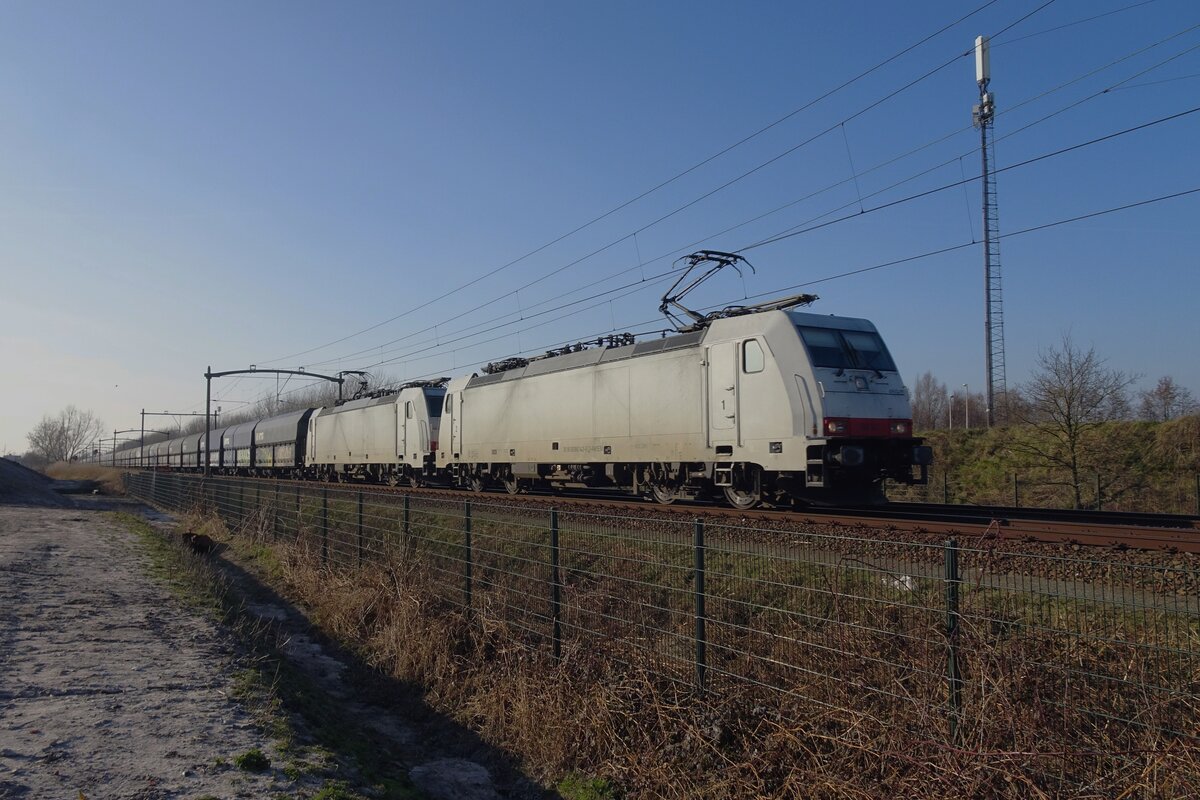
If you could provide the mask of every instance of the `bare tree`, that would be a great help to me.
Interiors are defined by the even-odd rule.
[[[32,452],[45,458],[48,462],[69,461],[86,452],[91,443],[102,435],[105,430],[103,422],[90,411],[83,411],[72,405],[70,405],[53,417],[45,416],[27,436]]]
[[[938,381],[930,370],[919,377],[914,385],[911,400],[914,430],[934,430],[945,426],[947,422],[948,395],[946,385]]]
[[[1188,389],[1177,384],[1171,376],[1165,376],[1159,379],[1154,389],[1143,391],[1139,394],[1140,402],[1140,418],[1150,421],[1163,422],[1196,413],[1200,408]]]
[[[1091,349],[1084,351],[1075,345],[1069,334],[1064,334],[1059,349],[1050,349],[1040,353],[1034,375],[1020,390],[1025,402],[1019,419],[1030,427],[1011,440],[1012,450],[1028,458],[1035,465],[1065,476],[1062,482],[1072,491],[1076,509],[1083,507],[1082,492],[1084,473],[1101,465],[1103,449],[1090,440],[1090,435],[1107,422],[1127,417],[1129,410],[1127,391],[1136,378],[1105,367],[1105,362]]]

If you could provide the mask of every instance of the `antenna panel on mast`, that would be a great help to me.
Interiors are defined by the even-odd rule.
[[[975,51],[976,79],[978,84],[985,85],[990,81],[990,64],[989,37],[985,36],[979,36],[975,41]]]

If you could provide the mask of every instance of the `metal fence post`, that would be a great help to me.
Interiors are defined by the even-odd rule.
[[[954,538],[946,541],[944,552],[945,585],[947,614],[946,618],[947,654],[947,669],[950,741],[954,742],[958,741],[962,710],[962,696],[963,680],[961,672],[959,656],[960,623],[959,606],[959,598],[960,578],[958,566],[958,543]]]
[[[705,573],[705,558],[704,525],[702,519],[696,519],[694,525],[694,549],[695,553],[694,574],[695,652],[696,687],[699,694],[703,694],[706,687],[706,635],[705,622],[706,618],[704,577]]]
[[[551,509],[550,514],[551,584],[551,607],[553,656],[556,661],[561,660],[561,587],[560,564],[559,535],[559,521],[557,509]]]
[[[470,610],[472,603],[472,535],[471,512],[471,501],[464,501],[464,522],[463,526],[464,538],[464,599],[466,607]]]
[[[402,538],[402,552],[407,554],[410,546],[411,522],[410,496],[406,494],[403,499]]]
[[[364,543],[363,538],[364,534],[363,521],[363,492],[359,489],[357,497],[357,542],[358,546],[357,550],[358,562],[360,568],[363,563]]]
[[[263,519],[263,512],[261,494],[261,484],[256,483],[255,487],[256,491],[255,493],[256,497],[255,504],[255,514],[258,516],[260,526]]]
[[[274,486],[274,501],[272,507],[272,541],[278,540],[279,532],[280,487],[277,481]]]
[[[322,519],[321,528],[322,532],[321,551],[322,565],[327,567],[328,563],[328,488],[323,488],[322,493]]]
[[[295,488],[295,509],[296,513],[295,532],[295,537],[298,542],[301,535],[301,526],[302,518],[301,514],[302,510],[301,499],[301,490],[298,484]]]

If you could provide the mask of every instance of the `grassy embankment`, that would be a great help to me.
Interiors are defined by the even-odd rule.
[[[221,521],[207,517],[207,531],[230,544],[248,567],[310,612],[320,627],[388,676],[424,687],[427,701],[523,759],[526,771],[573,797],[643,797],[1062,796],[1088,788],[1098,796],[1181,796],[1200,792],[1200,756],[1196,736],[1200,640],[1195,615],[1118,609],[1107,603],[965,585],[960,646],[965,677],[958,737],[948,737],[944,583],[929,577],[892,585],[876,571],[854,568],[846,558],[826,561],[710,545],[707,587],[709,689],[702,695],[692,689],[691,551],[685,537],[612,530],[563,521],[563,658],[555,663],[549,651],[548,576],[545,530],[510,518],[473,518],[471,611],[464,611],[462,523],[450,514],[414,509],[405,539],[398,508],[370,508],[365,541],[358,538],[355,503],[335,500],[328,506],[328,535],[320,535],[321,501],[304,499],[299,519],[248,513],[233,536]],[[250,508],[240,498],[227,509]]]
[[[45,474],[56,480],[93,481],[97,483],[102,493],[109,495],[123,495],[125,491],[121,478],[122,469],[91,464],[84,464],[57,462],[46,467]]]
[[[1082,508],[1095,508],[1098,485],[1104,510],[1197,514],[1200,466],[1200,414],[1161,423],[1126,421],[1111,422],[1083,431],[1074,455],[1078,474],[1073,478],[1068,469],[1030,455],[1034,449],[1070,464],[1070,454],[1057,438],[1027,426],[939,430],[921,434],[934,449],[934,462],[928,487],[889,487],[888,494],[892,499],[963,503],[1068,508],[1075,506],[1074,486],[1078,484]]]

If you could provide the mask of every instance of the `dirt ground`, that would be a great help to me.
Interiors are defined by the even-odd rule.
[[[234,758],[256,747],[271,756],[271,742],[257,730],[252,717],[229,697],[231,666],[236,656],[212,622],[188,610],[146,575],[147,565],[132,533],[102,513],[80,510],[0,506],[0,798],[86,798],[267,797],[287,789],[289,781],[274,768],[258,775],[233,767]]]
[[[249,619],[258,637],[251,646],[213,612],[188,603],[169,588],[170,577],[128,520],[105,512],[119,510],[141,517],[155,529],[142,534],[179,541],[174,520],[129,498],[61,495],[63,485],[0,458],[0,799],[141,800],[240,798],[429,798],[433,800],[531,800],[555,796],[513,769],[509,759],[424,704],[418,690],[386,684],[365,692],[347,676],[371,671],[320,639],[305,616],[230,560],[214,555],[206,562],[236,596],[242,623]],[[304,706],[320,713],[316,722],[276,686],[263,690],[272,652],[286,661]],[[271,762],[259,772],[238,768],[239,756],[258,750]],[[247,700],[246,675],[255,677],[258,695]],[[357,745],[374,754],[369,774]]]

